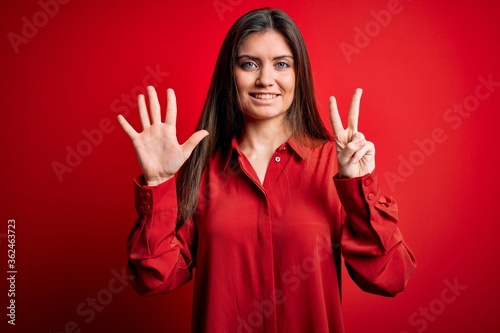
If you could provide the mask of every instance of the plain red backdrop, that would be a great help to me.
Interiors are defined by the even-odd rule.
[[[192,283],[168,295],[141,299],[119,276],[126,263],[125,240],[135,218],[131,180],[140,172],[131,143],[116,122],[117,109],[128,114],[127,118],[137,126],[136,108],[125,101],[143,90],[144,78],[156,71],[145,83],[155,83],[164,106],[166,88],[174,87],[178,100],[178,134],[184,141],[193,130],[206,94],[219,47],[230,25],[248,10],[264,6],[278,7],[288,12],[301,28],[309,49],[323,121],[329,122],[327,104],[329,95],[335,95],[345,117],[354,87],[365,88],[361,104],[360,130],[377,146],[377,165],[385,193],[395,195],[400,207],[400,227],[418,259],[418,267],[405,292],[392,299],[362,293],[343,272],[343,302],[347,333],[498,332],[499,271],[498,266],[497,155],[500,96],[499,83],[482,88],[480,78],[500,82],[500,27],[497,2],[403,0],[393,9],[392,0],[362,1],[249,1],[245,0],[167,1],[73,1],[44,9],[42,5],[52,0],[1,2],[1,80],[0,267],[1,332],[189,332]],[[17,235],[16,326],[7,325],[7,219],[16,219]],[[448,109],[465,104],[462,116]],[[389,6],[393,11],[390,17],[379,14]],[[67,156],[72,149],[86,156]]]

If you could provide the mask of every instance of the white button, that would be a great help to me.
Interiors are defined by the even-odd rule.
[[[275,161],[277,162],[281,162],[279,161],[281,160],[279,156],[277,156],[276,158],[275,156]]]

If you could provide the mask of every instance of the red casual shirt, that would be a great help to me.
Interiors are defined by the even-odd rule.
[[[173,179],[154,187],[145,186],[143,176],[135,180],[136,208],[140,218],[131,232],[127,245],[130,272],[137,277],[131,283],[140,294],[151,295],[170,291],[190,281],[194,272],[195,278],[192,323],[192,331],[221,333],[230,332],[337,332],[344,332],[341,310],[340,283],[340,254],[344,257],[348,272],[359,287],[368,292],[391,296],[403,290],[416,265],[413,254],[404,242],[397,225],[397,206],[395,200],[380,194],[376,172],[358,178],[340,179],[336,175],[337,164],[334,141],[330,141],[314,148],[308,148],[291,139],[277,148],[269,165],[262,185],[252,167],[233,139],[231,153],[225,158],[219,153],[209,161],[202,178],[197,210],[177,232],[175,227],[177,211],[176,183]]]

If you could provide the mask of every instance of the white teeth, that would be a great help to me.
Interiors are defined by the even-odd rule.
[[[255,94],[253,95],[255,98],[262,99],[271,99],[276,97],[278,95],[274,94]]]

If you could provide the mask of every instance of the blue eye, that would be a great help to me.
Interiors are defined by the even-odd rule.
[[[256,64],[252,62],[246,61],[248,62],[244,62],[240,64],[240,67],[243,69],[248,69],[255,68],[256,66]]]
[[[291,66],[287,63],[283,61],[281,61],[277,63],[276,66],[281,69],[290,67]]]

